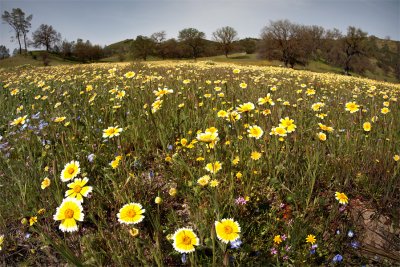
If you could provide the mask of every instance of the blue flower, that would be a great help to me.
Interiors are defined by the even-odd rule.
[[[353,240],[350,245],[351,245],[352,248],[357,249],[359,246],[360,245],[358,241]]]
[[[183,253],[181,257],[181,260],[184,265],[187,261],[187,254],[185,253]]]
[[[239,239],[236,240],[230,243],[231,248],[234,249],[238,249],[242,243],[243,242]]]
[[[334,256],[332,261],[335,263],[337,262],[341,262],[343,259],[343,257],[339,254],[338,254]]]

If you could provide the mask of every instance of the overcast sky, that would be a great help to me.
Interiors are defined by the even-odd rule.
[[[213,31],[222,26],[231,26],[237,30],[240,38],[251,37],[259,37],[262,28],[268,24],[270,20],[287,19],[300,24],[322,26],[327,29],[337,28],[344,33],[349,25],[359,27],[370,34],[382,38],[389,36],[395,40],[400,40],[400,0],[108,0],[0,0],[0,12],[10,11],[14,8],[21,8],[27,15],[33,14],[31,33],[41,24],[50,24],[66,39],[70,41],[80,38],[90,41],[94,44],[105,45],[127,39],[134,38],[138,35],[150,35],[157,31],[166,30],[168,38],[176,38],[180,30],[188,27],[192,27],[204,32],[207,38],[211,38]],[[16,42],[11,43],[10,38],[13,33],[7,24],[1,23],[0,28],[0,44],[4,44],[11,50],[17,46]]]

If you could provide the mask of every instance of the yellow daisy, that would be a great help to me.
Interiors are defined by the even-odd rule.
[[[311,243],[313,245],[316,241],[315,235],[309,234],[306,238],[306,243]]]
[[[199,239],[192,229],[188,228],[181,228],[176,231],[172,237],[173,242],[173,246],[175,250],[181,253],[188,253],[196,251],[194,246],[198,246],[199,244]]]
[[[131,224],[136,224],[140,222],[144,219],[145,215],[141,215],[145,212],[145,209],[143,209],[141,204],[137,203],[130,203],[126,204],[120,209],[118,215],[117,213],[118,220],[120,223]]]
[[[122,128],[118,128],[118,126],[115,127],[111,126],[112,127],[108,127],[108,128],[103,130],[103,136],[101,137],[106,138],[111,138],[115,136],[119,136],[122,131]]]
[[[347,204],[348,202],[348,198],[345,193],[335,192],[335,196],[336,200],[338,200],[340,204]]]
[[[222,169],[222,164],[218,161],[217,161],[213,163],[208,163],[205,168],[208,171],[213,174],[215,174],[220,170]]]
[[[238,239],[239,238],[239,234],[241,230],[239,225],[238,222],[237,222],[232,219],[223,219],[220,221],[216,221],[215,223],[215,227],[218,239],[225,243],[232,242]]]
[[[59,227],[60,230],[64,232],[70,232],[77,231],[78,229],[78,225],[77,227],[76,221],[83,221],[84,218],[83,209],[80,202],[78,200],[71,198],[66,198],[68,199],[64,199],[60,206],[57,208],[56,213],[53,217],[53,219],[57,221],[61,221],[61,223]]]
[[[64,166],[64,168],[61,173],[61,180],[64,182],[66,182],[76,177],[80,172],[80,165],[78,161],[71,161]]]
[[[351,112],[349,113],[354,113],[358,111],[359,109],[359,105],[354,102],[349,102],[345,104],[345,110]]]
[[[65,197],[76,198],[79,202],[83,202],[83,197],[87,197],[89,193],[91,193],[93,188],[90,186],[85,186],[89,179],[85,177],[86,178],[81,179],[79,178],[75,179],[71,184],[70,182],[67,186],[72,189],[66,190]]]
[[[25,124],[25,121],[27,117],[27,115],[21,117],[19,117],[13,120],[10,124],[11,125],[21,125]]]
[[[249,133],[248,135],[249,137],[253,137],[257,139],[259,139],[263,134],[264,133],[262,129],[260,129],[262,128],[256,125],[253,125],[252,127],[251,125],[247,131]]]

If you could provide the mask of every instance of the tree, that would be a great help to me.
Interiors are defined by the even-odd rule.
[[[232,51],[233,47],[233,42],[237,40],[237,33],[235,29],[229,26],[228,26],[217,29],[213,34],[213,37],[215,41],[219,43],[226,57],[227,58],[230,51]]]
[[[349,26],[347,31],[347,35],[342,39],[342,50],[344,54],[343,66],[345,74],[348,75],[350,70],[352,70],[352,64],[353,62],[361,59],[362,57],[367,56],[367,45],[366,41],[367,33],[362,31],[361,29]]]
[[[41,24],[37,30],[33,33],[33,45],[36,47],[46,46],[46,51],[50,51],[53,45],[54,45],[61,40],[61,34],[56,31],[51,25]]]
[[[246,38],[238,41],[238,44],[241,48],[246,54],[250,54],[255,53],[257,47],[257,43],[260,41],[258,39],[250,38]]]
[[[25,49],[26,52],[27,50],[27,33],[28,33],[31,26],[31,21],[33,17],[33,15],[29,15],[28,17],[25,17],[25,13],[19,8],[15,8],[17,9],[12,9],[11,13],[7,11],[3,11],[5,12],[2,14],[2,20],[4,21],[12,27],[15,32],[15,38],[17,39],[19,46],[19,53],[22,54],[22,49],[21,38],[23,38],[24,45]]]
[[[183,42],[186,46],[190,47],[192,53],[191,54],[194,59],[196,59],[200,54],[204,45],[203,39],[205,39],[205,35],[204,32],[200,32],[199,30],[192,28],[187,28],[180,31],[178,37],[179,41]]]
[[[285,66],[289,66],[293,68],[296,64],[306,65],[310,56],[310,50],[305,46],[307,37],[304,33],[304,27],[293,23],[287,20],[280,20],[276,21],[271,21],[269,26],[264,27],[261,36],[262,39],[260,49],[261,56],[272,60],[276,59],[282,61]]]
[[[146,36],[138,35],[133,44],[133,56],[136,58],[140,58],[144,60],[146,60],[148,56],[153,54],[154,49],[155,45],[154,40]]]
[[[10,49],[7,49],[4,45],[0,45],[0,59],[4,59],[10,57],[9,50]]]
[[[167,58],[166,57],[166,44],[165,46],[166,38],[166,33],[165,31],[161,31],[159,32],[154,33],[149,37],[153,40],[155,48],[155,54],[159,56],[163,59]]]

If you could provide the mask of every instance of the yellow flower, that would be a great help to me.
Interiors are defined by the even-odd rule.
[[[327,137],[325,133],[321,132],[317,133],[317,135],[319,139],[319,140],[324,141],[328,138]]]
[[[396,154],[396,156],[395,154],[393,158],[395,161],[399,161],[400,160],[400,156]]]
[[[85,186],[89,179],[85,177],[85,178],[82,179],[78,178],[73,181],[73,182],[68,184],[67,187],[72,189],[67,190],[64,197],[75,198],[80,202],[83,202],[83,197],[87,197],[89,193],[93,192],[92,191],[92,187],[90,186]]]
[[[212,180],[211,180],[209,184],[210,184],[210,187],[217,187],[219,185],[219,181],[215,179],[214,179]]]
[[[4,235],[0,235],[0,252],[2,249],[2,245],[4,241]]]
[[[34,217],[30,217],[29,222],[30,226],[34,225],[35,222],[36,224],[37,220],[37,216],[32,216]]]
[[[311,243],[313,245],[316,241],[315,235],[309,234],[306,239],[306,243]]]
[[[112,162],[111,160],[110,166],[114,169],[116,169],[119,165],[120,161],[122,158],[122,156],[116,156],[114,160]]]
[[[350,112],[351,113],[357,112],[359,109],[359,105],[358,105],[354,102],[349,102],[345,104],[345,110]]]
[[[63,182],[66,182],[76,177],[80,172],[80,165],[78,161],[71,161],[65,165],[63,171],[62,169],[61,175],[60,177]]]
[[[54,119],[54,123],[55,121],[56,123],[64,121],[66,118],[67,117],[57,117]]]
[[[294,132],[297,127],[294,123],[294,120],[289,118],[290,117],[285,117],[284,119],[280,119],[280,122],[279,127],[285,128],[288,133]]]
[[[169,193],[170,196],[175,196],[177,193],[177,189],[175,188],[170,188]]]
[[[134,77],[136,73],[132,71],[125,73],[124,76],[126,78],[133,78]]]
[[[345,193],[335,192],[335,196],[336,200],[338,200],[340,204],[347,204],[348,202],[348,198]]]
[[[334,128],[329,126],[327,126],[321,123],[318,123],[318,124],[320,128],[321,129],[325,131],[332,132],[334,131]]]
[[[263,131],[259,126],[255,125],[252,126],[251,125],[247,131],[250,134],[247,136],[251,137],[255,137],[254,138],[258,139],[262,136],[264,132]]]
[[[196,139],[199,141],[209,144],[210,148],[213,148],[219,139],[218,135],[218,131],[215,127],[211,127],[207,129],[206,130],[203,134],[203,132],[198,133]]]
[[[368,131],[367,132],[371,131],[371,123],[369,122],[365,122],[364,124],[363,122],[363,127],[364,131]]]
[[[50,186],[51,182],[51,180],[47,177],[45,178],[44,178],[41,184],[41,189],[44,189]]]
[[[280,235],[276,235],[273,240],[274,242],[275,243],[279,245],[282,241],[282,239]]]
[[[241,115],[236,111],[231,111],[233,112],[229,112],[227,117],[226,118],[227,121],[231,122],[235,122],[241,119]]]
[[[157,112],[161,107],[163,102],[163,101],[164,100],[158,99],[152,103],[152,111],[151,109],[152,113],[153,113]]]
[[[135,228],[131,228],[129,231],[129,234],[133,237],[134,237],[138,236],[139,232],[139,229]]]
[[[253,151],[251,154],[251,159],[255,160],[259,160],[261,158],[262,154],[256,151]]]
[[[10,124],[13,125],[21,125],[25,124],[25,121],[27,117],[27,115],[26,115],[22,117],[19,117],[13,120]]]
[[[242,89],[246,89],[247,88],[247,84],[245,82],[241,82],[243,83],[239,83],[241,84],[239,85]]]
[[[197,180],[197,182],[198,184],[204,187],[205,186],[209,183],[210,180],[210,176],[209,175],[205,175],[201,177]]]
[[[215,174],[220,170],[222,169],[222,164],[218,161],[217,161],[213,163],[208,163],[205,168],[208,171],[213,174]]]
[[[52,218],[56,221],[61,221],[61,223],[59,227],[60,230],[64,232],[70,232],[77,231],[78,229],[78,225],[77,227],[76,221],[83,221],[84,218],[83,209],[80,202],[77,200],[73,198],[67,198],[69,199],[64,199],[60,206],[57,208],[56,213]]]
[[[228,113],[224,110],[220,110],[217,114],[218,117],[222,118],[226,118],[228,115]]]
[[[162,202],[162,198],[157,196],[154,201],[156,204],[161,204]]]
[[[138,203],[130,203],[126,204],[120,209],[118,215],[117,213],[118,220],[120,223],[131,224],[136,224],[140,222],[144,219],[144,215],[142,215],[145,211],[145,209],[142,209],[142,205]]]
[[[115,127],[111,126],[112,127],[108,127],[108,128],[103,130],[103,136],[101,137],[106,138],[111,138],[115,136],[119,136],[122,131],[122,128],[118,128],[118,126]]]
[[[188,228],[181,228],[176,231],[172,237],[173,242],[173,246],[175,250],[181,253],[188,253],[196,251],[194,246],[198,246],[199,244],[199,239],[192,229]]]
[[[236,74],[240,73],[240,69],[235,69],[234,68],[233,73]]]
[[[251,112],[249,111],[254,110],[255,107],[253,103],[249,102],[248,102],[246,103],[245,103],[241,105],[239,105],[239,107],[237,109],[238,112],[242,113],[247,112]]]
[[[262,98],[260,98],[258,99],[258,103],[259,105],[263,105],[267,103],[271,105],[271,106],[275,105],[275,104],[272,99],[270,94],[268,93],[266,97]]]
[[[237,165],[238,164],[240,160],[239,156],[234,156],[236,157],[232,160],[232,164],[234,165]]]
[[[384,114],[386,114],[390,112],[389,108],[385,107],[381,109],[381,113]]]
[[[238,239],[239,238],[239,234],[241,231],[240,227],[238,223],[232,219],[223,219],[220,221],[215,221],[215,227],[218,239],[219,239],[224,243],[232,242]]]

